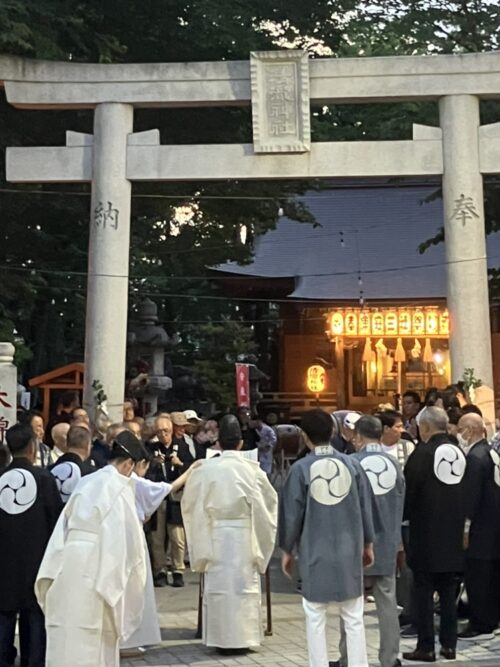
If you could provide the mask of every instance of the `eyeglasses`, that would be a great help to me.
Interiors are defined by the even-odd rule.
[[[170,434],[172,430],[173,429],[160,429],[156,431],[156,433],[157,435],[162,434]]]

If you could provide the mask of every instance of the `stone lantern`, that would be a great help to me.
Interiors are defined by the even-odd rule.
[[[129,368],[129,380],[127,386],[127,392],[130,397],[136,397],[142,399],[144,416],[149,416],[155,414],[158,408],[158,398],[165,394],[172,386],[172,379],[165,375],[165,364],[166,350],[174,345],[176,341],[169,336],[163,327],[158,324],[158,311],[157,306],[151,299],[146,299],[139,305],[136,323],[130,327],[128,336]]]

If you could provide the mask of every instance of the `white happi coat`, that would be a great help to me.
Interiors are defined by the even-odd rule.
[[[277,495],[258,463],[247,460],[237,451],[224,451],[220,457],[209,459],[193,472],[185,487],[182,502],[182,511],[189,549],[191,568],[195,571],[205,573],[203,604],[203,640],[206,645],[224,648],[248,648],[258,646],[262,639],[260,574],[265,572],[274,549],[277,521]]]
[[[81,479],[61,514],[47,547],[36,581],[35,590],[39,603],[45,614],[47,634],[46,667],[119,667],[119,640],[129,637],[140,624],[143,612],[146,569],[142,527],[138,518],[135,505],[135,484],[133,480],[120,474],[114,466],[110,465]]]

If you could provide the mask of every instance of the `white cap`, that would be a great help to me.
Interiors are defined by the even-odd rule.
[[[359,413],[353,412],[349,412],[344,418],[343,425],[351,430],[354,430],[356,422],[360,419],[361,415]]]
[[[195,410],[185,410],[184,413],[185,416],[188,421],[192,420],[200,422],[204,420],[199,418]]]
[[[420,420],[423,414],[426,410],[426,407],[428,406],[424,406],[418,413],[415,418],[415,420],[418,428],[420,425]]]

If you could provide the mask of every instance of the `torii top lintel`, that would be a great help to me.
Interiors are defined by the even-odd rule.
[[[83,64],[71,62],[40,61],[0,55],[0,85],[4,84],[8,102],[19,108],[91,108],[102,102],[117,102],[133,104],[138,107],[170,107],[248,105],[251,99],[250,61],[232,61],[146,64]],[[469,94],[484,98],[500,98],[500,52],[472,54],[425,56],[408,56],[338,59],[334,58],[314,59],[309,60],[310,100],[319,104],[333,101],[340,103],[384,101],[433,100],[446,95]]]

